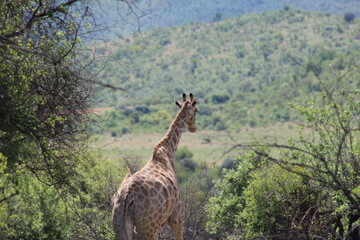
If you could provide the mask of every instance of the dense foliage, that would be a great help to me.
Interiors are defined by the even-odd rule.
[[[94,82],[76,58],[80,45],[80,35],[86,32],[85,23],[89,23],[91,15],[85,1],[76,0],[68,1],[28,1],[17,0],[13,1],[1,1],[0,6],[0,239],[76,239],[81,237],[88,239],[99,237],[104,234],[111,236],[107,219],[110,196],[115,187],[115,176],[121,176],[122,171],[114,166],[111,171],[101,165],[109,165],[101,160],[95,162],[87,150],[87,133],[89,107],[91,103]]]
[[[359,90],[348,90],[332,93],[325,87],[324,97],[316,102],[310,102],[304,107],[296,107],[303,117],[306,128],[312,129],[311,135],[300,133],[298,140],[289,140],[289,145],[266,145],[282,150],[276,153],[254,147],[265,144],[255,143],[249,145],[239,144],[239,147],[250,147],[254,148],[252,155],[243,156],[241,161],[236,170],[232,170],[226,173],[225,177],[217,182],[219,193],[210,200],[208,207],[210,218],[208,229],[214,233],[226,229],[227,233],[223,236],[244,236],[247,240],[263,236],[272,239],[306,239],[318,236],[327,239],[355,239],[359,237],[353,227],[360,223],[360,175],[359,160],[360,126],[359,115],[360,111]],[[255,159],[261,159],[257,166],[253,163]],[[354,230],[356,238],[350,238]]]
[[[79,28],[75,14],[70,8],[73,3],[61,4],[57,5],[50,2],[42,3],[34,1],[29,1],[25,4],[21,1],[14,1],[1,4],[1,39],[0,84],[0,126],[1,138],[0,151],[7,160],[9,170],[14,171],[18,168],[24,168],[37,174],[38,178],[51,185],[65,181],[66,175],[71,175],[72,168],[68,167],[73,163],[70,157],[78,147],[76,137],[84,128],[83,124],[84,114],[88,106],[91,89],[90,84],[79,78],[68,66],[72,64],[72,59],[75,46],[78,42],[77,35]],[[73,144],[74,148],[69,152],[68,144]]]

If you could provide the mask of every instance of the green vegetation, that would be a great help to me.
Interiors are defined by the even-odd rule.
[[[111,198],[123,178],[128,166],[133,171],[143,166],[143,161],[148,158],[154,145],[166,131],[176,111],[172,100],[183,92],[193,92],[199,100],[198,133],[184,134],[176,155],[175,166],[186,211],[185,239],[252,239],[257,238],[278,239],[311,239],[317,236],[327,239],[343,239],[356,232],[351,230],[360,223],[360,160],[359,49],[359,19],[351,13],[339,15],[293,10],[291,6],[283,6],[281,11],[244,15],[223,21],[227,14],[217,10],[211,13],[212,24],[191,23],[167,29],[160,29],[108,43],[89,47],[96,50],[94,57],[85,56],[79,37],[96,26],[89,24],[89,7],[79,0],[62,2],[33,0],[29,1],[6,1],[0,5],[0,239],[114,239],[110,221]],[[110,110],[101,116],[91,117],[89,107],[94,99],[93,90],[99,87],[107,87],[96,94],[100,106]],[[298,121],[303,127],[298,136],[294,135],[296,125],[288,121]],[[163,230],[160,239],[170,239]],[[114,90],[126,88],[127,92]]]
[[[215,1],[201,0],[193,1],[189,0],[175,1],[152,0],[152,1],[141,0],[136,2],[138,7],[133,9],[137,14],[137,16],[144,16],[138,20],[134,15],[130,22],[135,23],[126,25],[122,24],[113,28],[107,35],[108,38],[118,38],[138,31],[138,22],[142,31],[150,30],[155,28],[179,25],[191,22],[214,22],[219,20],[238,16],[240,14],[259,13],[283,9],[287,10],[292,9],[302,9],[313,12],[323,12],[342,15],[344,16],[349,10],[359,17],[360,11],[360,3],[356,0],[348,0],[344,1],[334,0],[319,0],[315,1],[309,0],[296,1],[282,0],[268,0],[264,1],[258,0],[229,0]],[[112,25],[121,18],[128,15],[126,3],[122,1],[102,0],[101,10],[97,14],[101,20],[106,13],[106,19],[108,25]]]
[[[129,90],[127,94],[106,89],[99,97],[102,102],[100,106],[113,106],[116,110],[108,114],[105,126],[101,124],[101,128],[120,136],[123,132],[130,133],[162,131],[165,124],[174,113],[173,98],[184,92],[194,92],[200,101],[201,107],[199,112],[198,123],[201,129],[238,131],[246,126],[254,127],[267,126],[279,121],[284,122],[297,119],[298,115],[290,110],[289,102],[300,103],[319,94],[322,89],[321,85],[312,75],[313,70],[320,75],[328,86],[339,88],[346,86],[352,88],[359,88],[358,72],[354,72],[342,85],[337,85],[331,73],[342,74],[359,59],[357,32],[359,22],[357,18],[350,24],[341,16],[288,9],[255,15],[245,15],[224,21],[211,24],[191,24],[165,29],[160,29],[147,33],[143,33],[144,39],[136,37],[116,41],[96,47],[99,55],[108,56],[108,64],[101,77],[114,85],[119,84]],[[141,109],[147,107],[145,112]]]
[[[345,14],[344,17],[347,22],[351,23],[354,19],[356,16],[354,13],[350,12],[349,12]]]
[[[102,76],[113,84],[120,82],[129,92],[125,94],[104,90],[102,106],[111,106],[115,108],[103,116],[106,120],[93,129],[93,133],[102,134],[106,133],[121,139],[129,134],[164,132],[175,113],[171,98],[185,92],[194,92],[200,101],[197,122],[200,130],[231,131],[228,139],[219,143],[228,144],[236,139],[252,151],[228,157],[214,169],[209,169],[209,163],[218,160],[213,158],[199,158],[197,147],[179,148],[179,156],[175,164],[186,205],[187,226],[185,235],[197,239],[249,239],[270,236],[274,239],[283,239],[291,235],[294,239],[303,237],[320,236],[331,240],[345,237],[359,221],[358,164],[358,147],[359,137],[357,128],[358,98],[353,90],[360,88],[358,65],[358,34],[353,30],[358,28],[360,22],[356,18],[349,22],[345,17],[321,13],[313,13],[287,8],[283,10],[255,15],[248,15],[210,24],[192,24],[144,33],[144,39],[136,37],[123,39],[96,48],[101,55],[109,57],[108,67]],[[293,135],[293,126],[280,130],[286,133],[279,138],[265,138],[272,134],[261,135],[257,130],[250,131],[255,135],[240,137],[246,128],[257,128],[299,120],[306,126],[299,136],[289,138],[289,143],[283,140],[285,136]],[[210,137],[202,137],[204,144],[217,142],[215,134]],[[229,146],[218,144],[219,153],[225,151]],[[200,206],[207,201],[207,208]],[[354,131],[345,127],[354,126]],[[272,127],[263,129],[270,132]]]
[[[0,216],[0,239],[96,239],[113,236],[109,224],[108,210],[111,196],[119,183],[118,177],[123,175],[123,170],[113,162],[110,163],[88,149],[87,128],[90,122],[88,114],[92,96],[92,88],[96,86],[81,66],[76,59],[80,46],[79,32],[84,33],[83,23],[88,21],[87,6],[81,1],[32,1],[1,1],[0,6]]]
[[[247,146],[253,148],[253,152],[241,157],[237,169],[226,172],[225,177],[217,182],[219,192],[209,200],[208,208],[210,219],[207,224],[208,229],[214,233],[222,233],[224,238],[234,239],[230,236],[251,239],[269,235],[271,239],[285,239],[290,237],[294,239],[309,238],[313,236],[321,236],[327,239],[341,239],[349,235],[356,224],[360,223],[360,187],[359,146],[360,141],[358,116],[360,112],[359,89],[354,91],[330,93],[326,88],[323,98],[318,103],[310,103],[304,107],[296,107],[303,117],[306,127],[314,129],[311,136],[299,135],[299,141],[289,140],[288,144],[266,146],[282,149],[280,153],[271,153],[267,148],[256,148],[264,144],[254,143]]]

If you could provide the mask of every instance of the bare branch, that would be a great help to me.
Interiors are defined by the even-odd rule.
[[[64,2],[52,8],[46,9],[42,12],[38,14],[36,13],[41,9],[39,8],[43,7],[42,1],[39,1],[39,3],[37,7],[32,14],[32,16],[22,28],[9,34],[4,35],[2,38],[9,39],[23,34],[29,30],[35,22],[40,21],[42,18],[47,17],[57,12],[62,12],[62,8],[65,7],[69,6],[75,3],[81,1],[79,0],[68,0],[68,2]]]

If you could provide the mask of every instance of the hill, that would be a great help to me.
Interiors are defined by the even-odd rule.
[[[206,24],[196,23],[146,32],[142,37],[125,38],[106,44],[96,46],[97,57],[106,57],[107,64],[100,77],[109,83],[120,85],[128,89],[127,93],[104,90],[99,97],[102,101],[99,106],[117,108],[109,116],[112,121],[107,121],[107,129],[120,133],[142,130],[156,130],[167,124],[176,111],[172,101],[183,92],[192,92],[200,99],[198,120],[200,128],[215,130],[239,129],[245,126],[265,126],[280,121],[288,121],[296,119],[290,110],[289,102],[304,103],[323,90],[323,83],[331,89],[360,87],[359,72],[355,72],[342,81],[336,81],[336,77],[346,73],[359,59],[360,20],[356,19],[350,23],[346,22],[343,16],[288,9],[265,13],[243,15],[220,22]],[[323,82],[317,80],[313,73],[319,74]],[[104,66],[98,63],[98,70]]]
[[[356,0],[349,0],[345,1],[341,0],[305,0],[301,1],[291,0],[218,0],[184,0],[180,1],[168,0],[140,0],[136,1],[136,6],[131,9],[136,13],[132,15],[125,3],[121,1],[105,0],[99,0],[100,5],[96,14],[98,20],[100,17],[109,25],[114,25],[107,34],[107,37],[114,38],[117,34],[128,35],[137,31],[139,26],[144,31],[161,27],[168,27],[193,22],[200,22],[207,23],[229,18],[235,17],[240,14],[253,13],[259,13],[283,9],[285,7],[289,7],[295,9],[301,9],[316,12],[324,12],[342,15],[351,12],[360,17],[360,2]],[[139,23],[135,16],[139,17]],[[120,21],[125,19],[127,21]]]

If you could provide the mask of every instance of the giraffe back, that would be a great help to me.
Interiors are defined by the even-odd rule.
[[[118,239],[131,240],[135,234],[137,239],[148,240],[156,239],[161,226],[168,224],[170,225],[175,222],[182,223],[182,218],[183,212],[179,195],[179,191],[177,181],[174,172],[166,166],[160,161],[153,159],[142,169],[133,175],[126,178],[114,197],[113,219],[113,223]]]

